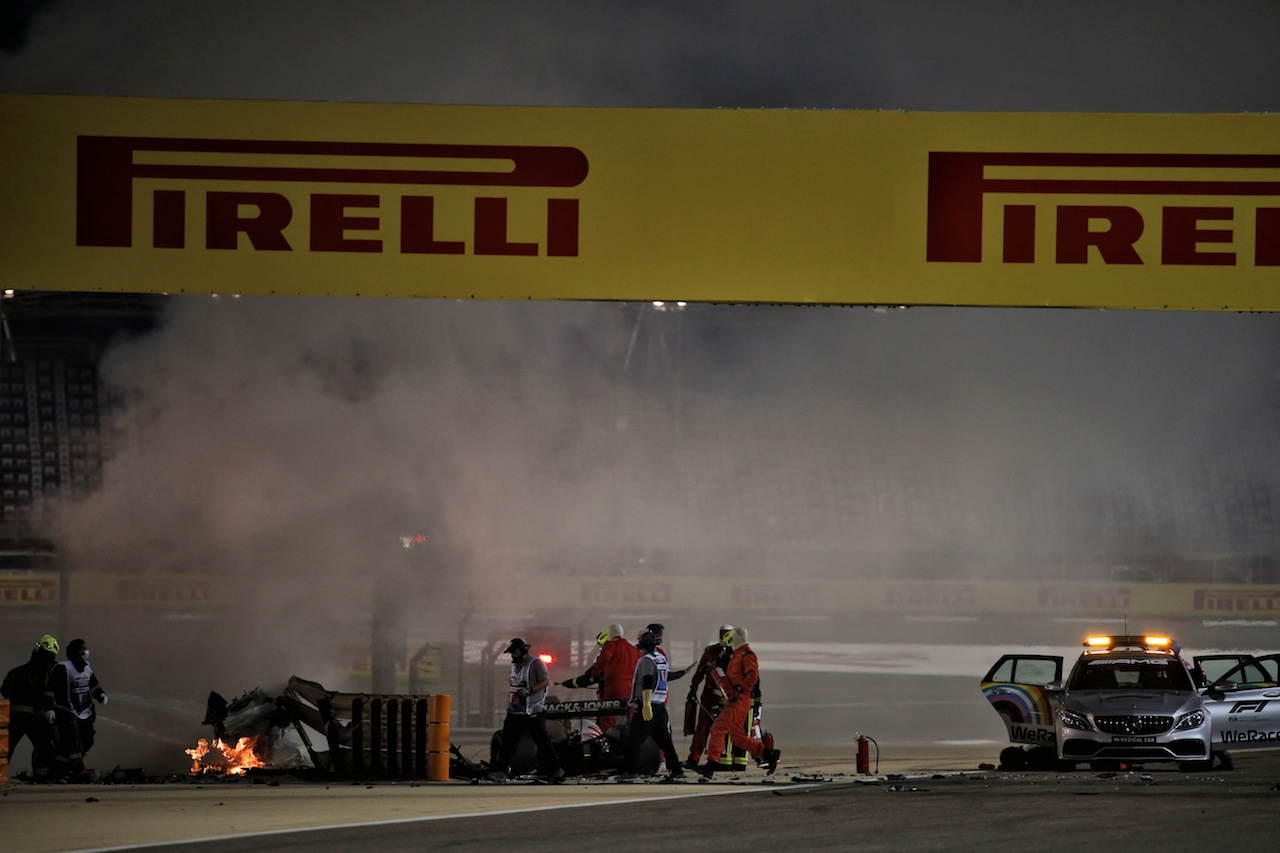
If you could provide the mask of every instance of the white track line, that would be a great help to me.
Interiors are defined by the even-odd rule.
[[[730,790],[702,791],[683,794],[578,803],[456,814],[438,815],[364,822],[314,826],[222,835],[130,845],[84,849],[66,853],[113,853],[117,851],[143,850],[151,848],[253,838],[296,833],[313,832],[427,822],[466,818],[498,816],[610,805],[622,805],[777,790],[777,786],[751,786],[747,787],[736,787]],[[819,783],[786,785],[786,791],[817,787]]]

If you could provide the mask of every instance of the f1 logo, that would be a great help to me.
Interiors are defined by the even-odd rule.
[[[1241,713],[1249,711],[1259,713],[1269,704],[1269,700],[1249,700],[1235,703],[1228,713],[1232,714]]]

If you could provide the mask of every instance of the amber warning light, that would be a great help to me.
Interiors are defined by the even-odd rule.
[[[1127,635],[1118,637],[1102,636],[1092,636],[1086,638],[1084,645],[1091,649],[1110,649],[1118,647],[1139,647],[1150,650],[1161,649],[1168,649],[1173,642],[1170,638],[1163,636],[1132,636]]]

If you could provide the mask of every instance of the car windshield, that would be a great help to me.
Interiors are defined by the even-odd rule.
[[[1167,690],[1190,691],[1193,687],[1184,664],[1178,659],[1095,658],[1081,660],[1071,674],[1068,690],[1117,689]]]

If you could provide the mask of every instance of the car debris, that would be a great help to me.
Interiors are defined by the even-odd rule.
[[[328,689],[316,682],[292,676],[284,692],[276,697],[256,687],[229,701],[215,691],[209,694],[203,725],[211,726],[213,735],[187,751],[193,760],[192,774],[231,775],[310,771],[328,775],[354,777],[426,778],[423,765],[427,742],[421,711],[428,697],[422,696],[344,693]],[[566,769],[574,776],[606,776],[620,771],[626,740],[625,722],[607,731],[577,721],[605,714],[627,713],[626,700],[554,701],[546,705],[553,743]],[[477,781],[488,775],[501,744],[501,732],[493,733],[489,761],[467,759],[455,744],[448,744],[448,778]],[[531,742],[518,745],[511,764],[513,777],[533,772],[538,758]],[[649,740],[642,755],[641,773],[650,773],[661,763],[656,744]]]

